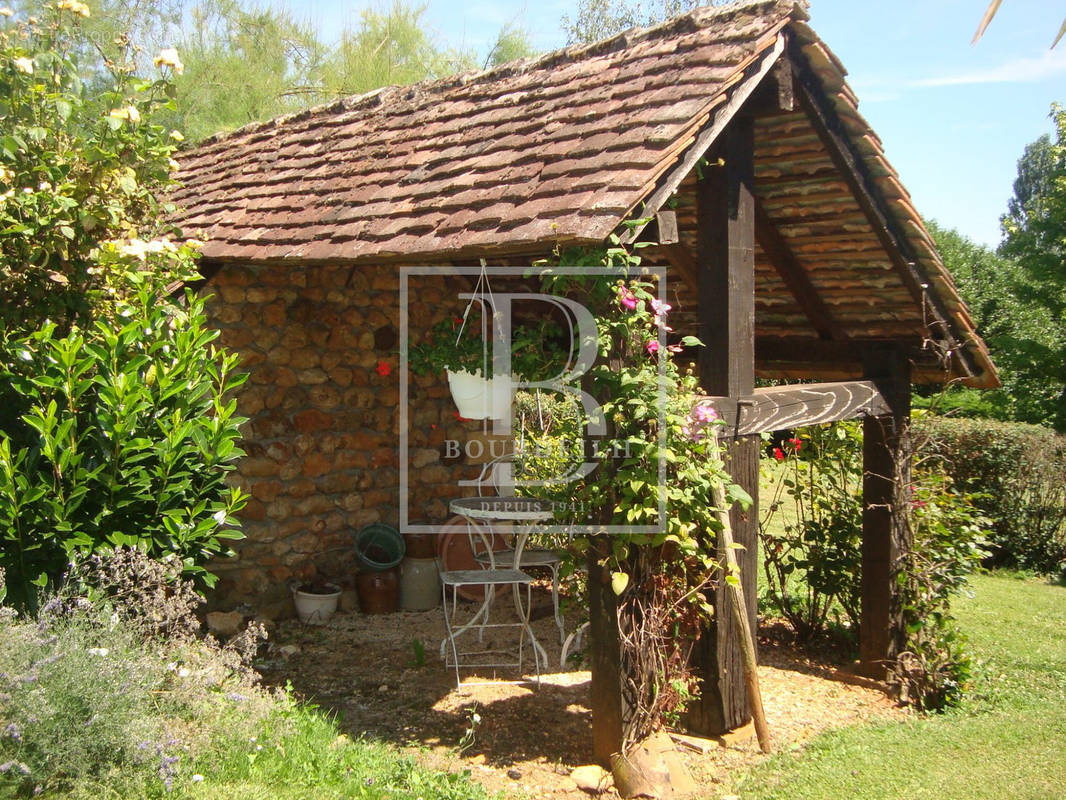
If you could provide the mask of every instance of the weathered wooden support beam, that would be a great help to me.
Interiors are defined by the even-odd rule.
[[[589,650],[591,676],[590,705],[592,712],[593,753],[595,761],[606,768],[610,768],[610,757],[623,750],[623,707],[620,641],[617,620],[616,598],[611,585],[609,571],[603,564],[610,554],[609,542],[606,536],[594,537],[588,550]]]
[[[842,329],[834,320],[832,315],[811,281],[807,271],[797,259],[789,245],[768,215],[760,202],[755,200],[755,230],[758,243],[812,325],[822,339],[841,340],[846,338]]]
[[[901,348],[887,346],[868,350],[865,359],[865,373],[877,386],[890,411],[884,415],[864,420],[863,467],[863,500],[862,571],[860,628],[860,658],[862,671],[870,677],[883,678],[886,664],[898,655],[903,635],[897,581],[899,562],[907,542],[905,515],[908,511],[910,476],[908,429],[910,410],[910,362]]]
[[[843,124],[796,43],[790,47],[789,59],[795,77],[796,93],[800,106],[808,117],[834,164],[846,182],[894,267],[915,300],[923,309],[928,319],[927,324],[934,336],[945,341],[964,372],[973,377],[980,373],[969,353],[956,342],[947,311],[939,297],[927,290],[930,284],[905,236],[889,210],[879,189],[852,145]]]
[[[842,420],[886,415],[892,412],[874,381],[844,381],[838,382],[760,388],[748,395],[733,398],[707,396],[701,401],[712,405],[726,424],[721,433],[722,437],[755,435],[760,433]]]
[[[753,116],[759,116],[783,112],[791,112],[794,108],[794,100],[793,79],[790,66],[785,59],[778,61],[762,81],[750,98],[745,104],[741,112]]]
[[[723,133],[715,154],[722,164],[708,167],[697,186],[698,248],[700,337],[704,344],[698,355],[699,380],[708,393],[732,397],[752,394],[754,385],[754,208],[753,126],[751,117],[739,117]],[[690,704],[688,723],[691,731],[710,736],[743,725],[751,716],[743,678],[743,658],[723,581],[713,600],[718,613],[714,624],[706,628],[695,648],[694,665],[700,680],[700,696]],[[757,629],[757,506],[745,511],[736,506],[729,511],[735,540],[745,548],[737,553],[751,628]],[[754,436],[733,439],[725,453],[729,473],[757,502],[759,441]]]

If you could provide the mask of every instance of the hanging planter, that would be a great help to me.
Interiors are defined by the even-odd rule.
[[[447,373],[450,391],[460,416],[469,419],[504,419],[509,416],[514,382],[512,375],[502,375],[487,379],[481,376],[479,370],[475,375],[465,370],[454,371],[448,368]]]

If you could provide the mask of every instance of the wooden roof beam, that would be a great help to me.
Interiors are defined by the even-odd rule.
[[[860,156],[853,147],[842,122],[826,96],[824,89],[803,55],[798,43],[792,42],[789,48],[789,58],[796,81],[796,94],[800,104],[868,220],[874,232],[909,291],[923,310],[923,314],[931,317],[927,324],[930,329],[939,328],[937,332],[947,343],[951,353],[958,356],[958,363],[970,378],[980,373],[969,354],[956,339],[949,321],[949,316],[940,299],[930,291],[931,281],[918,266],[917,260]]]
[[[755,198],[755,236],[761,248],[819,335],[820,339],[841,340],[848,338],[843,330],[836,322],[811,281],[806,270],[798,260],[788,244],[766,212],[761,202]]]

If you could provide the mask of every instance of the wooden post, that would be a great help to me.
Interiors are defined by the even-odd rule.
[[[610,768],[612,755],[621,751],[623,742],[623,707],[620,642],[617,621],[616,597],[611,586],[609,571],[599,563],[610,554],[610,543],[607,536],[601,535],[592,538],[587,554],[589,610],[589,652],[591,676],[590,705],[592,712],[593,752],[594,760],[605,768]]]
[[[863,471],[863,516],[860,651],[861,668],[864,674],[881,679],[885,674],[885,665],[899,653],[903,632],[897,593],[896,577],[899,561],[906,538],[904,516],[908,511],[910,476],[910,463],[900,454],[908,451],[908,428],[910,412],[910,362],[898,346],[887,345],[870,349],[864,356],[864,375],[876,384],[891,412],[885,415],[864,420]]]
[[[708,394],[735,397],[752,394],[754,386],[754,271],[753,120],[740,115],[724,130],[715,155],[725,163],[705,165],[697,188],[699,244],[698,249],[700,337],[704,344],[699,355],[700,382]],[[694,666],[701,678],[700,697],[691,703],[688,724],[691,731],[704,735],[715,735],[743,725],[752,717],[743,679],[743,658],[735,625],[728,612],[729,604],[724,581],[715,598],[716,622],[705,630],[694,651]],[[729,512],[735,540],[747,548],[737,553],[751,629],[757,629],[757,513],[759,437],[739,437],[726,450],[726,464],[734,480],[754,497],[757,504],[745,512],[736,507]]]

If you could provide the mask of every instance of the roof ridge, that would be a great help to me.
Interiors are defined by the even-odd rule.
[[[570,45],[533,57],[519,59],[489,68],[459,73],[441,78],[427,79],[411,84],[380,87],[361,94],[347,95],[330,101],[266,120],[252,122],[230,131],[217,132],[189,146],[189,150],[270,129],[321,114],[336,113],[380,105],[395,94],[407,93],[413,98],[417,93],[440,91],[451,88],[502,79],[539,69],[548,69],[625,49],[641,42],[683,33],[694,33],[703,28],[757,8],[779,9],[782,16],[788,15],[800,20],[808,19],[809,0],[737,0],[722,6],[698,6],[690,11],[651,26],[630,28],[596,42]]]

